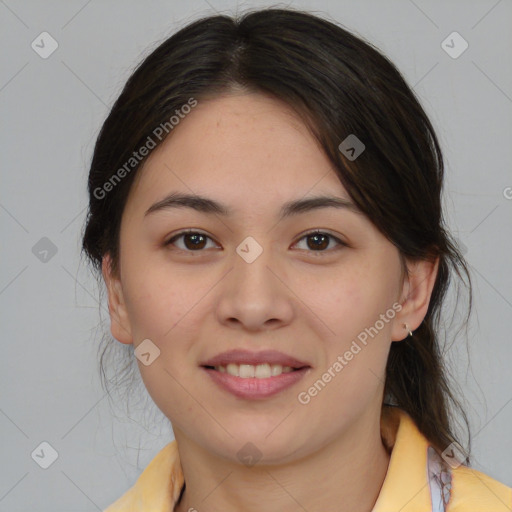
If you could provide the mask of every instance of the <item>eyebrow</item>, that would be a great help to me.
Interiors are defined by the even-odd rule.
[[[163,199],[152,205],[145,213],[145,217],[150,214],[159,211],[178,208],[190,208],[199,212],[207,214],[216,214],[226,217],[231,216],[235,213],[230,207],[212,199],[197,194],[171,193]],[[303,199],[291,201],[284,203],[279,212],[279,221],[291,216],[304,213],[324,208],[331,208],[346,209],[355,213],[362,214],[361,210],[351,201],[335,196],[316,196]]]

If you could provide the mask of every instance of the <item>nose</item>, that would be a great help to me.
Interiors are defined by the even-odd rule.
[[[233,267],[221,284],[220,291],[221,296],[217,304],[216,314],[220,323],[245,330],[252,331],[275,329],[290,323],[294,313],[294,294],[287,283],[286,273],[273,254],[271,249],[259,244],[254,238],[249,237],[238,246],[233,259]]]

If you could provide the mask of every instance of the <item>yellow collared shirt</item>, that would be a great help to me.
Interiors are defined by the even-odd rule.
[[[457,467],[443,466],[443,460],[434,452],[426,438],[422,435],[409,415],[397,407],[390,407],[382,417],[381,428],[381,436],[391,451],[390,461],[384,482],[372,512],[512,512],[512,489],[483,473],[462,465]],[[175,440],[165,446],[150,462],[131,489],[103,512],[167,512],[172,511],[179,498],[184,482],[177,444]],[[448,468],[447,472],[441,472],[441,467]]]

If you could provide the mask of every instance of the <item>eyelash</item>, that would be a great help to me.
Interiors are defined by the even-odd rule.
[[[327,232],[322,231],[317,229],[310,232],[306,233],[299,239],[297,243],[310,236],[317,235],[325,235],[334,240],[338,243],[338,249],[326,249],[317,251],[311,250],[307,250],[307,252],[318,253],[322,253],[331,252],[335,250],[341,249],[343,247],[348,247],[348,244],[347,244],[337,237]],[[197,231],[189,229],[190,230],[185,230],[178,233],[169,239],[168,241],[164,242],[164,246],[168,246],[181,237],[188,234],[196,234],[201,235],[211,240],[214,240],[203,232]],[[178,248],[180,251],[189,253],[200,252],[204,252],[205,249],[195,251],[186,249],[182,249]]]

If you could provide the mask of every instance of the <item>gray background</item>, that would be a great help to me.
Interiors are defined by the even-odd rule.
[[[0,75],[1,157],[0,219],[2,234],[0,287],[1,343],[0,422],[1,441],[0,511],[100,511],[127,490],[158,450],[172,438],[172,431],[157,409],[152,429],[141,426],[137,416],[113,415],[99,383],[96,348],[99,340],[99,308],[105,319],[106,303],[98,304],[98,287],[79,257],[80,233],[85,218],[87,169],[100,125],[135,64],[159,42],[195,17],[219,11],[234,14],[237,2],[216,0],[173,1],[28,1],[0,0],[0,36],[3,50]],[[510,321],[512,317],[512,274],[510,267],[512,241],[512,180],[511,163],[512,63],[512,1],[343,1],[289,2],[293,7],[313,9],[342,23],[348,29],[370,40],[392,59],[419,96],[439,135],[447,165],[445,206],[449,226],[466,249],[475,285],[475,314],[469,330],[471,365],[468,369],[466,349],[454,347],[448,354],[455,364],[455,373],[467,397],[474,438],[474,467],[512,486],[512,394]],[[30,46],[42,31],[48,31],[60,46],[48,59],[42,59]],[[444,51],[440,43],[455,30],[469,43],[469,48],[455,60]],[[45,440],[58,452],[58,459],[47,469],[42,469],[30,455]],[[46,236],[58,251],[42,262],[37,245]],[[238,4],[238,10],[272,4],[254,1]]]

